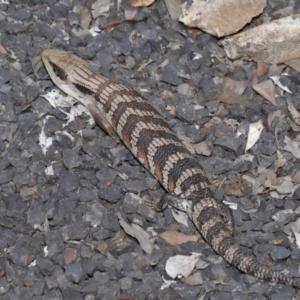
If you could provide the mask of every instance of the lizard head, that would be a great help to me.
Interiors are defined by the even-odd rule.
[[[62,84],[65,83],[72,82],[72,75],[74,75],[75,70],[83,67],[88,70],[92,71],[90,65],[86,61],[75,55],[64,50],[60,49],[46,49],[42,52],[41,56],[43,63],[49,74],[52,80],[54,79],[58,81]]]
[[[54,84],[67,94],[71,96],[80,101],[81,101],[83,97],[87,95],[91,95],[93,92],[90,88],[89,84],[90,84],[89,78],[94,74],[90,66],[86,61],[79,57],[64,50],[60,49],[45,49],[41,54],[42,61],[48,73]]]

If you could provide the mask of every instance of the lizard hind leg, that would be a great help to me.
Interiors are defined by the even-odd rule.
[[[191,203],[187,200],[183,198],[181,198],[172,194],[165,194],[156,205],[156,209],[161,211],[167,207],[167,205],[170,205],[181,211],[185,212],[189,215],[191,211]]]
[[[182,211],[186,212],[193,221],[193,213],[194,213],[192,201],[189,201],[184,198],[181,198],[175,195],[171,194],[165,194],[165,196],[161,198],[161,199],[158,204],[156,204],[157,208],[155,209],[160,210],[161,210],[165,209],[168,204],[169,204],[179,210]],[[214,199],[211,199],[213,204],[222,218],[228,230],[233,237],[235,235],[235,231],[232,211],[229,207],[223,204],[218,202]]]

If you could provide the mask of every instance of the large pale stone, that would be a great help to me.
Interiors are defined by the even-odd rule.
[[[178,20],[181,13],[181,0],[165,0],[165,4],[167,9],[169,13],[171,18],[174,20]]]
[[[236,59],[241,58],[247,60],[261,61],[272,64],[280,63],[282,62],[300,57],[300,15],[295,15],[283,18],[267,23],[261,25],[235,35],[224,39],[222,43],[228,57],[232,59]]]
[[[182,6],[182,14],[179,19],[181,22],[190,27],[196,27],[215,36],[220,37],[235,33],[241,29],[255,17],[261,13],[266,5],[266,0],[193,0],[193,2],[188,8],[187,1]]]

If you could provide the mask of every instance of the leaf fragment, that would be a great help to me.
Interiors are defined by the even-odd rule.
[[[275,87],[272,81],[271,80],[267,80],[260,83],[255,83],[252,85],[254,90],[264,98],[274,105],[276,105],[275,96]]]
[[[242,95],[245,91],[247,87],[248,84],[246,80],[238,81],[232,79],[228,77],[225,77],[223,81],[223,89],[224,91],[233,93],[238,95]]]
[[[284,146],[284,150],[285,150],[293,154],[295,158],[300,159],[300,143],[296,141],[291,140],[288,136],[285,136],[285,140],[284,141],[286,145]]]
[[[262,120],[259,120],[258,122],[250,124],[249,129],[247,142],[246,146],[245,151],[246,152],[256,143],[259,138],[262,131],[264,127],[263,126]]]
[[[285,64],[292,68],[298,72],[300,72],[300,60],[298,57],[297,59],[293,59],[288,61],[285,61]]]
[[[300,125],[300,115],[297,110],[293,104],[292,99],[291,99],[287,97],[286,100],[288,105],[288,109],[290,112],[294,121],[297,125]]]
[[[174,279],[176,278],[187,277],[192,273],[201,255],[201,254],[197,253],[193,253],[189,256],[177,255],[169,258],[166,263],[166,271],[169,276]]]
[[[257,64],[257,75],[259,78],[267,73],[268,69],[269,68],[267,64],[261,61],[258,61]]]
[[[129,5],[133,7],[140,7],[149,6],[156,0],[129,0],[128,2],[128,6]]]
[[[287,88],[289,87],[283,86],[283,85],[280,81],[280,76],[271,76],[270,79],[272,79],[274,83],[275,84],[280,88],[285,91],[291,94],[293,93]]]
[[[151,254],[154,246],[150,236],[149,233],[136,224],[132,224],[132,225],[127,224],[119,212],[118,216],[120,225],[124,230],[127,234],[137,239],[141,247],[146,253]]]
[[[195,235],[187,235],[183,233],[173,230],[168,230],[170,231],[166,231],[158,235],[160,237],[166,241],[168,243],[173,246],[189,242],[197,242],[199,238],[199,236]]]

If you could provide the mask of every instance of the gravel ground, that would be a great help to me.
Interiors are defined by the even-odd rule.
[[[152,176],[138,163],[124,146],[118,145],[91,122],[89,116],[84,114],[68,122],[67,118],[71,108],[52,107],[42,95],[54,88],[44,68],[39,71],[40,80],[34,74],[31,60],[46,48],[63,48],[89,60],[98,73],[116,80],[121,80],[144,95],[161,113],[178,134],[192,139],[197,143],[205,141],[211,155],[196,155],[202,166],[216,183],[216,197],[220,200],[225,199],[238,205],[234,213],[237,239],[245,250],[256,255],[258,260],[275,268],[298,274],[300,254],[294,240],[283,232],[284,226],[298,218],[296,211],[300,194],[299,187],[289,199],[273,199],[269,193],[251,195],[252,188],[246,188],[241,197],[227,196],[223,180],[233,179],[241,174],[257,176],[257,167],[271,168],[275,161],[277,148],[274,133],[267,130],[267,114],[275,109],[287,114],[287,105],[283,94],[276,86],[277,106],[272,105],[253,91],[250,81],[257,64],[240,61],[233,63],[227,60],[216,38],[204,33],[193,37],[194,32],[170,19],[162,0],[148,8],[132,9],[123,0],[119,8],[111,6],[108,13],[98,18],[94,25],[105,26],[116,20],[123,20],[126,13],[136,11],[134,23],[125,22],[103,30],[96,37],[79,30],[80,13],[73,8],[79,5],[83,6],[83,1],[22,1],[0,2],[0,43],[9,53],[0,55],[0,158],[0,299],[103,299],[107,300],[120,299],[225,299],[297,299],[296,291],[287,286],[266,282],[240,272],[226,263],[202,240],[172,246],[161,238],[154,239],[154,249],[151,255],[144,252],[136,239],[125,234],[118,221],[118,213],[130,224],[137,224],[154,236],[174,227],[187,235],[199,234],[191,222],[186,226],[178,224],[173,217],[170,207],[160,214],[144,203],[163,194],[163,190]],[[177,280],[162,290],[163,279],[170,280],[165,271],[166,260],[175,254],[188,255],[192,252],[202,253],[202,265],[197,272],[200,284],[192,286]],[[251,106],[242,104],[226,105],[217,100],[225,76],[235,80],[246,80],[248,84],[244,96],[251,102]],[[237,161],[244,152],[249,124],[262,120],[265,127],[258,142],[248,152],[255,157],[252,161]],[[293,93],[291,100],[299,108],[299,74],[288,67],[283,82]],[[288,175],[300,169],[300,165],[289,152],[282,151],[287,163],[276,172],[278,176]],[[290,132],[290,123],[283,118],[278,137],[280,144]],[[270,15],[274,9],[286,6],[286,1],[270,1],[264,12]],[[223,122],[215,123],[207,131],[204,126],[217,112]],[[238,128],[245,130],[245,134],[235,136]],[[224,119],[231,120],[232,126],[225,124]],[[90,11],[90,0],[85,6]]]

